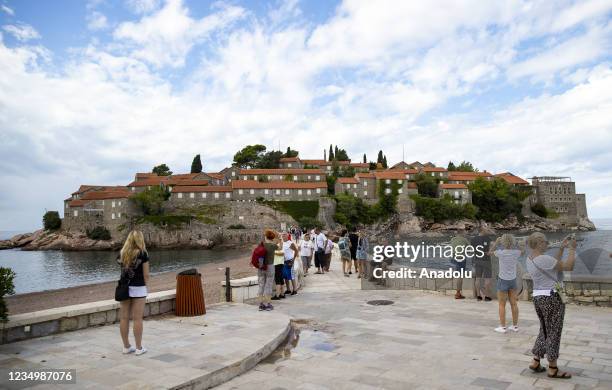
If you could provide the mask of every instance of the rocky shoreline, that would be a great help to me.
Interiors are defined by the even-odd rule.
[[[31,233],[19,234],[7,240],[0,240],[0,250],[18,248],[25,250],[101,251],[121,249],[122,240],[91,240],[84,233],[61,231],[50,232],[41,229]],[[225,231],[226,237],[233,238],[228,241],[218,240],[214,237],[205,237],[201,234],[191,234],[190,230],[184,229],[165,230],[148,226],[141,226],[151,248],[166,249],[210,249],[214,247],[240,248],[258,240],[260,230],[254,229],[248,229],[237,234],[231,231]],[[476,231],[485,221],[466,220],[448,221],[441,223],[435,223],[410,214],[403,215],[398,214],[384,222],[370,226],[366,229],[371,237],[398,237],[408,235],[431,237],[441,236],[447,233],[459,231]],[[520,221],[515,217],[511,217],[499,223],[486,223],[496,231],[516,231],[522,233],[538,231],[554,232],[561,231],[590,231],[595,230],[594,224],[586,219],[581,220],[577,226],[565,226],[552,220],[548,220],[537,217],[526,217]]]

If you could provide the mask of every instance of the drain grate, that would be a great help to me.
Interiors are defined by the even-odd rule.
[[[394,302],[395,301],[387,300],[370,300],[372,301],[368,301],[367,304],[376,306],[389,305],[393,304]]]

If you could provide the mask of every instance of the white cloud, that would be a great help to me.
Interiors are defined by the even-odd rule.
[[[39,39],[40,37],[39,33],[31,26],[27,24],[23,23],[19,23],[10,25],[12,24],[2,26],[3,30],[12,35],[17,39],[24,42],[35,39]]]
[[[7,14],[11,16],[14,16],[14,10],[3,4],[1,5],[0,6],[0,10],[1,10]]]
[[[87,16],[87,23],[88,29],[93,31],[100,30],[104,29],[108,27],[108,22],[106,16],[100,12],[94,11]]]
[[[200,42],[217,30],[221,30],[245,15],[245,11],[241,8],[233,6],[223,7],[219,10],[201,19],[194,19],[189,16],[188,8],[184,7],[181,0],[168,0],[164,7],[152,14],[144,17],[139,22],[124,22],[114,32],[115,39],[121,41],[132,50],[130,54],[136,58],[142,59],[158,67],[165,66],[179,67],[184,65],[185,57],[196,43]]]

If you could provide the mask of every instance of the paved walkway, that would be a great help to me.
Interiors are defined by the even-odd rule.
[[[238,304],[221,304],[208,308],[206,316],[194,317],[177,317],[170,315],[145,320],[144,344],[150,351],[140,356],[122,354],[118,325],[112,325],[88,329],[14,343],[0,346],[0,369],[12,368],[21,370],[37,368],[49,368],[76,369],[76,385],[39,385],[34,388],[107,389],[166,389],[191,383],[197,388],[204,388],[211,384],[217,384],[251,368],[258,362],[277,348],[286,338],[289,327],[289,317],[281,312],[260,313],[250,305]],[[8,382],[3,377],[0,381],[0,389],[27,388],[22,382]]]
[[[295,321],[297,330],[288,344],[250,371],[222,385],[217,389],[474,389],[612,389],[612,309],[568,305],[559,362],[560,369],[572,372],[575,377],[565,381],[548,379],[546,373],[532,374],[527,368],[531,358],[530,350],[540,327],[531,302],[520,302],[520,329],[518,333],[499,334],[492,331],[497,324],[497,302],[481,302],[471,299],[456,302],[453,298],[419,291],[360,291],[357,278],[344,278],[338,269],[329,274],[307,276],[306,286],[300,293],[277,304],[275,311],[289,314]],[[392,300],[393,304],[386,306],[373,306],[365,303],[374,299]]]

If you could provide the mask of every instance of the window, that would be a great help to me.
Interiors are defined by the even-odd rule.
[[[311,190],[309,190],[311,189],[307,190],[307,195],[311,195]]]
[[[285,190],[285,195],[289,195],[290,194],[290,190],[288,189]]]
[[[255,190],[254,189],[250,189],[250,193],[251,195],[255,194]]]
[[[131,187],[131,191],[134,192],[135,191],[135,187]]]
[[[178,193],[177,195],[179,199],[182,199],[183,195],[182,193]]]
[[[364,191],[363,194],[364,196],[368,196],[368,192],[366,191]]]
[[[402,194],[403,193],[403,189],[401,188],[399,189],[398,190],[398,194]]]
[[[105,202],[103,199],[102,201],[102,206],[106,205],[105,204]]]
[[[318,181],[320,181],[320,175],[317,175],[315,179]]]
[[[240,188],[238,192],[240,196],[241,195],[243,194],[243,190],[241,189]]]
[[[281,193],[280,189],[276,189],[275,193],[276,195],[280,195]]]
[[[316,191],[317,194],[320,194],[321,193],[321,189],[319,188],[317,188]]]
[[[120,200],[118,203],[118,206],[121,206],[122,204],[122,203]]]
[[[387,188],[386,190],[385,188],[385,193],[388,194],[392,193],[391,192],[391,189]]]
[[[293,164],[289,163],[286,165],[290,168],[293,166],[291,165]]]
[[[78,217],[78,210],[74,210],[73,212],[73,216],[76,217]]]
[[[190,197],[191,199],[195,198],[195,193],[190,193]]]
[[[115,213],[112,213],[111,215],[111,219],[114,220],[115,218]]]
[[[217,199],[219,198],[219,193],[215,192],[214,194],[214,198]]]
[[[120,211],[118,214],[118,218],[121,218],[121,214]]]
[[[116,204],[116,202],[114,201],[111,202],[111,207],[114,208],[115,208]]]
[[[353,184],[353,188],[356,189],[357,188],[357,184]]]
[[[202,198],[206,198],[207,196],[207,195],[204,191],[202,194]]]
[[[311,175],[308,175],[307,178],[309,180],[311,180]]]
[[[300,188],[298,191],[298,195],[302,195],[302,191],[303,192]]]
[[[455,191],[454,195],[456,199],[457,198],[460,196],[459,191]]]
[[[403,180],[399,179],[397,181],[398,184],[402,184],[403,182]]]
[[[364,180],[363,185],[365,187],[367,187],[368,183],[368,182]]]
[[[235,171],[232,171],[231,174],[232,177],[235,177]]]
[[[265,195],[269,194],[269,190],[268,189],[264,189],[264,194],[267,194]]]
[[[298,180],[298,176],[296,175],[294,175],[293,178],[294,181],[297,181]]]
[[[391,182],[391,180],[390,179],[386,179],[385,182],[386,184],[390,184]]]
[[[230,198],[231,197],[231,193],[230,192],[226,192],[225,194],[225,198]]]
[[[256,175],[254,175],[253,178],[253,180],[258,180],[258,176]]]

